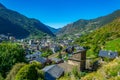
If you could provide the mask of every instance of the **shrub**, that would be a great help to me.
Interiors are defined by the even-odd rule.
[[[38,71],[42,68],[42,65],[37,62],[33,62],[32,64],[29,64],[21,68],[17,74],[15,78],[15,80],[39,80],[37,79],[42,80],[43,78],[43,72],[42,71]]]
[[[18,63],[16,64],[15,64],[9,74],[7,75],[6,80],[15,80],[15,77],[19,70],[24,66],[25,66],[25,63]]]
[[[27,65],[20,69],[20,70],[17,74],[15,80],[37,80],[38,79],[37,70],[36,71],[35,66],[30,64],[31,65]]]
[[[5,80],[2,76],[0,73],[0,80]]]
[[[41,56],[43,57],[47,57],[51,55],[52,54],[54,53],[49,49],[44,50],[46,51],[43,50],[42,52],[43,52]]]

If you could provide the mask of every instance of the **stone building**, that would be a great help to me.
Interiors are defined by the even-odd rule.
[[[68,60],[68,64],[75,66],[79,69],[77,70],[84,71],[86,68],[86,51],[87,50],[84,49],[80,50],[72,54],[72,56],[70,56]]]

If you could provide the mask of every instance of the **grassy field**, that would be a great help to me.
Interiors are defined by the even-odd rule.
[[[116,51],[120,51],[120,38],[117,38],[117,39],[110,41],[106,43],[104,49],[107,50]]]

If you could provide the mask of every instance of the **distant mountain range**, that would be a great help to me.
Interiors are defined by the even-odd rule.
[[[38,36],[36,37],[41,37],[47,34],[52,35],[50,36],[54,36],[54,35],[50,29],[44,24],[39,21],[39,20],[28,18],[25,16],[15,11],[13,11],[9,9],[8,9],[5,7],[0,3],[0,34],[4,34],[7,35],[8,33],[16,38],[18,38],[18,39],[30,37],[30,36],[33,37]]]
[[[48,27],[55,35],[61,28],[56,29],[49,26]]]
[[[108,15],[104,16],[94,19],[87,20],[81,19],[77,21],[67,25],[62,28],[58,29],[55,29],[42,23],[38,20],[30,18],[27,17],[15,11],[13,11],[9,9],[8,9],[0,3],[0,34],[4,34],[7,35],[9,34],[15,37],[15,38],[22,39],[20,38],[35,37],[42,37],[46,35],[56,36],[54,34],[62,36],[60,35],[70,35],[74,34],[73,35],[77,33],[82,34],[91,32],[111,22],[117,18],[120,17],[120,10],[118,10]]]
[[[69,35],[77,33],[84,34],[82,33],[90,32],[107,24],[111,22],[115,19],[119,17],[120,17],[120,10],[118,10],[108,15],[100,17],[95,19],[87,20],[81,19],[77,21],[72,23],[65,26],[60,30],[57,32],[57,35],[65,35],[65,34]]]

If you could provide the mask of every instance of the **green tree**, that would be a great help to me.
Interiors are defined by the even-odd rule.
[[[43,52],[41,56],[43,57],[47,57],[51,55],[52,54],[54,53],[49,49],[44,50],[41,52]]]
[[[1,43],[0,46],[0,71],[3,77],[6,77],[7,74],[12,67],[15,63],[24,62],[25,62],[25,58],[24,55],[25,57],[24,50],[22,47],[23,46],[17,45],[19,44],[5,42],[3,43]]]

